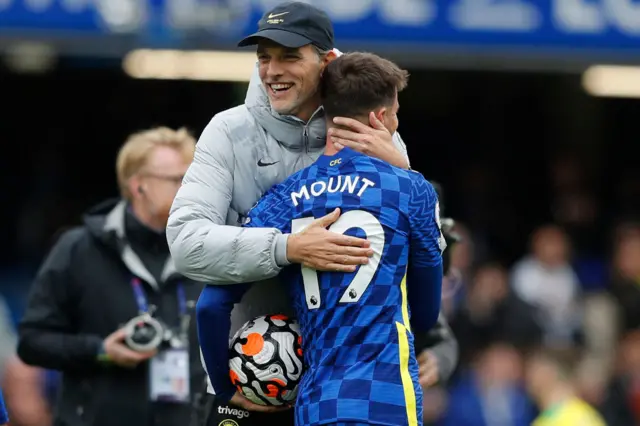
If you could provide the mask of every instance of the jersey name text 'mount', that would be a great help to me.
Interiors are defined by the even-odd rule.
[[[299,192],[291,192],[291,199],[295,207],[299,205],[299,200],[303,198],[309,200],[310,196],[318,197],[325,192],[333,193],[338,192],[347,192],[352,194],[358,189],[357,196],[361,197],[365,190],[375,183],[365,178],[361,178],[357,175],[339,175],[329,178],[328,182],[320,180],[308,185],[303,185]]]

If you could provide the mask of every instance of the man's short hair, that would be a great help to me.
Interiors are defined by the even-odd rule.
[[[147,130],[138,132],[130,135],[119,151],[116,162],[116,170],[119,188],[123,198],[130,200],[132,195],[128,188],[128,183],[130,179],[144,168],[153,149],[160,146],[164,146],[172,148],[179,152],[187,163],[191,163],[193,160],[196,142],[195,138],[184,128],[176,130],[165,127],[157,127]]]
[[[397,92],[401,91],[406,87],[409,75],[407,71],[400,68],[394,63],[375,54],[360,52],[353,52],[343,54],[328,64],[323,72],[321,84],[321,96],[326,115],[330,118],[338,116],[351,117],[367,115],[372,111],[383,106],[393,106]]]

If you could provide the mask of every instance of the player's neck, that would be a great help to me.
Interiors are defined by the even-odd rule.
[[[325,147],[324,154],[324,155],[328,156],[332,156],[338,153],[339,151],[335,146],[330,137],[328,135],[327,138]]]
[[[327,133],[325,146],[324,155],[328,156],[332,156],[338,153],[340,151],[335,146],[329,134],[329,129],[334,128],[340,128],[340,126],[335,125],[330,118],[327,117],[326,124]]]
[[[326,119],[326,125],[327,135],[326,139],[324,155],[328,156],[332,156],[338,153],[341,148],[336,148],[328,133],[331,128],[346,130],[350,132],[355,131],[351,128],[342,126],[335,124],[331,118],[327,116]],[[368,125],[368,116],[363,118],[363,117],[352,116],[351,118],[358,121],[363,124]]]

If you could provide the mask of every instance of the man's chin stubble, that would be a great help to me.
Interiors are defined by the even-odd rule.
[[[292,107],[283,108],[281,107],[279,108],[275,107],[274,109],[278,114],[283,115],[294,115],[296,110]]]

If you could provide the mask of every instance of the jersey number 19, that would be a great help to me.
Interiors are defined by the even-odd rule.
[[[339,301],[341,303],[357,303],[373,279],[379,265],[385,242],[384,230],[378,219],[370,213],[362,210],[353,210],[344,213],[327,229],[340,235],[353,228],[359,228],[364,231],[374,253],[367,264],[361,265]],[[309,310],[318,309],[322,301],[320,291],[317,271],[303,265],[301,269],[307,305]],[[306,217],[292,220],[292,233],[297,233],[302,231],[314,221],[315,217]]]

